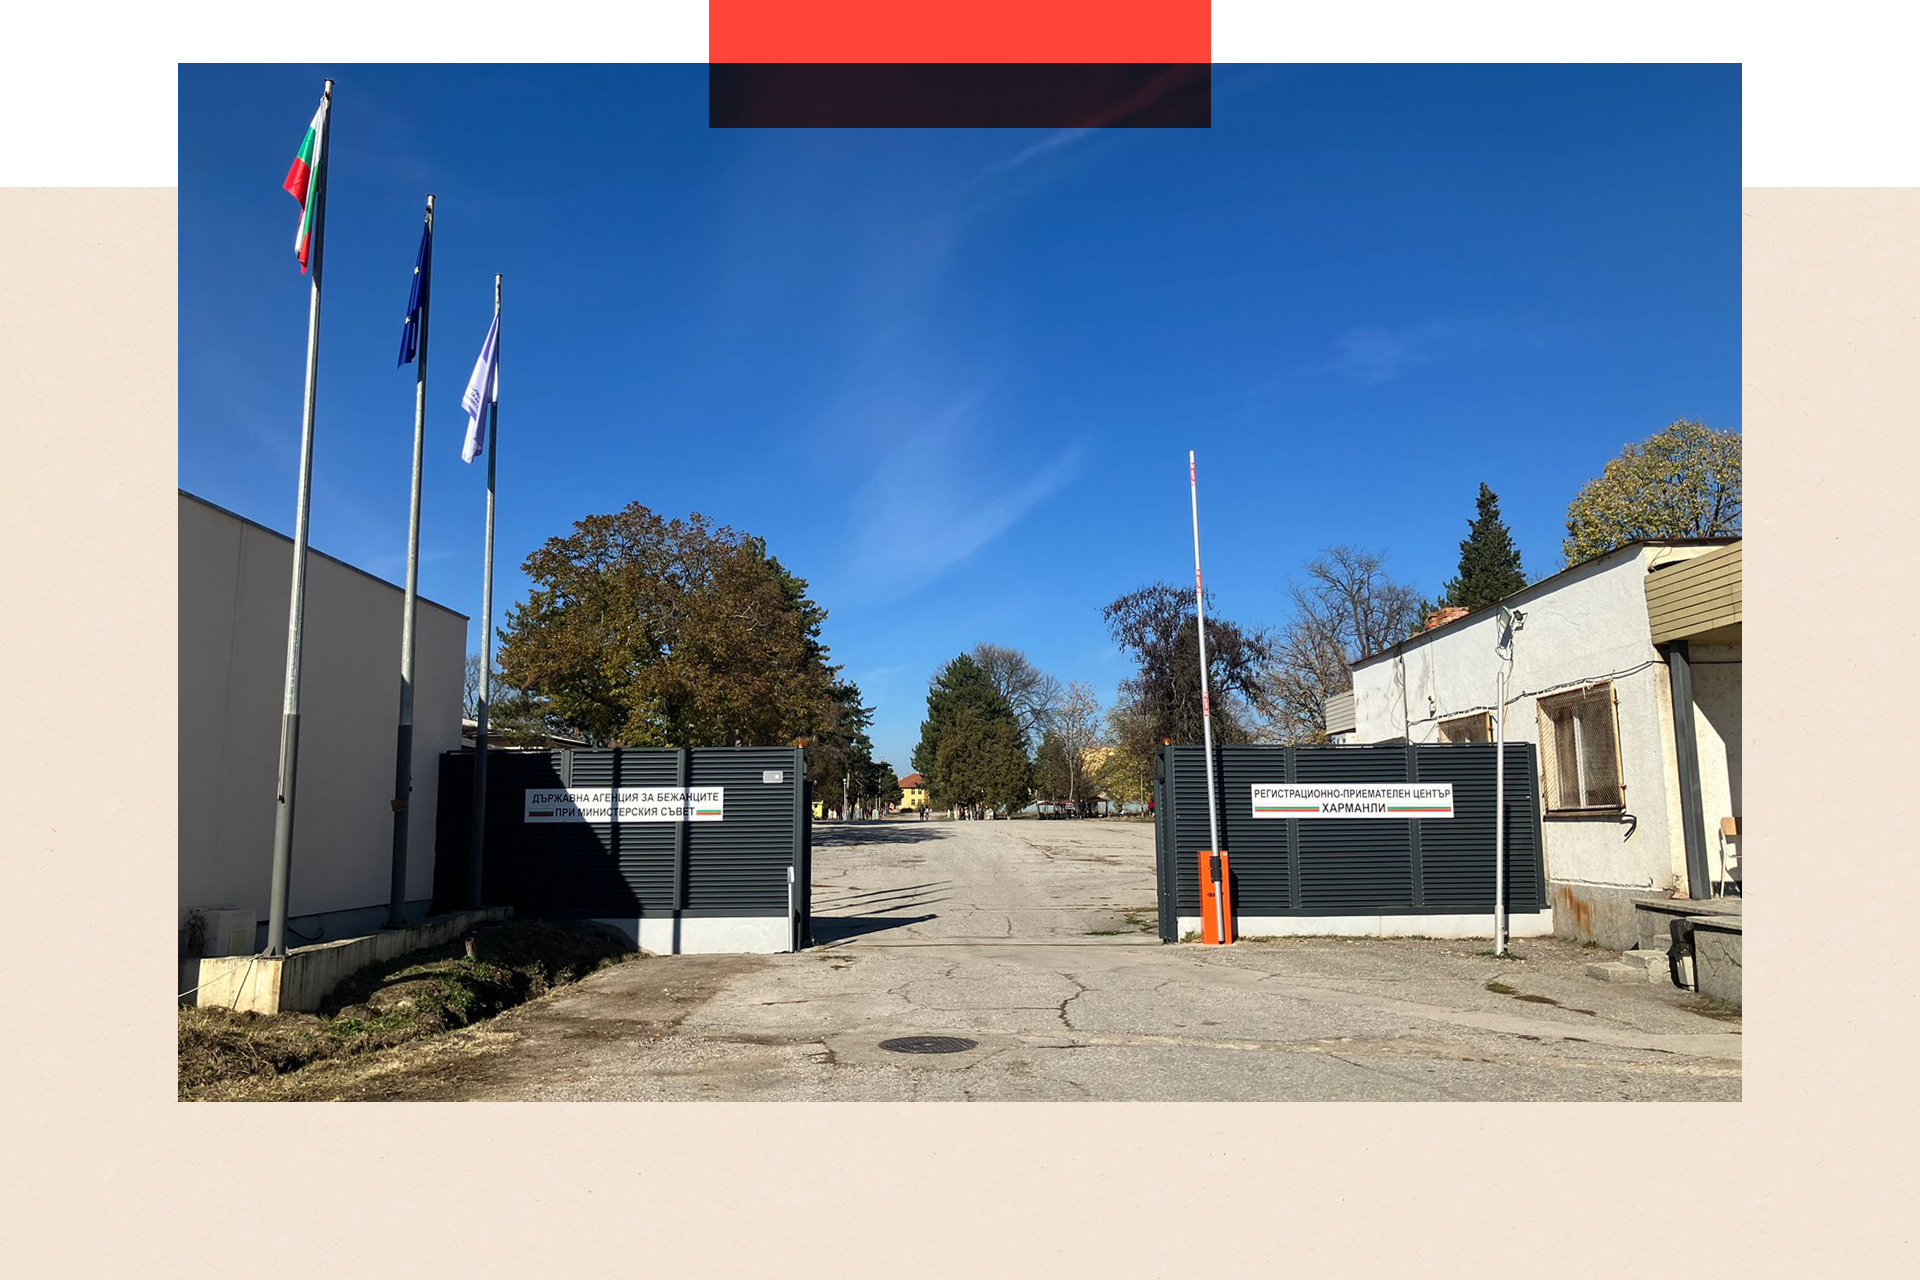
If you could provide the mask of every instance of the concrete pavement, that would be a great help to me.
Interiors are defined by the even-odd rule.
[[[647,958],[595,976],[358,1079],[315,1077],[311,1096],[564,1099],[1406,1099],[1737,1099],[1740,1095],[1740,1023],[1709,1003],[1676,990],[1595,983],[1582,970],[1597,953],[1552,938],[1516,943],[1517,959],[1493,958],[1484,942],[1358,939],[1249,941],[1227,948],[1159,944],[1153,933],[1152,828],[1145,823],[1085,821],[816,824],[814,950],[792,956]],[[904,1036],[965,1037],[977,1047],[943,1056],[891,1053],[880,1042]]]

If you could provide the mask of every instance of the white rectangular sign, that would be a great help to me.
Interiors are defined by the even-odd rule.
[[[565,822],[603,823],[690,822],[723,822],[724,787],[670,787],[526,789],[523,820],[528,823]]]
[[[1374,784],[1256,784],[1251,787],[1253,817],[1263,819],[1381,818],[1452,819],[1453,814],[1453,783]]]

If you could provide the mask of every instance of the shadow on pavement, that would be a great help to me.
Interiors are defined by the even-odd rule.
[[[811,900],[814,911],[854,905],[871,906],[876,899],[907,895],[923,891],[945,888],[953,882],[949,881],[927,882],[911,886],[900,886],[874,889],[862,892],[841,893],[833,889],[815,889]]]
[[[915,916],[847,916],[841,917],[817,916],[812,919],[811,931],[815,946],[828,946],[860,936],[925,922],[937,918],[930,914]]]
[[[815,848],[845,846],[917,843],[939,838],[941,834],[933,823],[921,824],[871,822],[830,825],[814,824],[812,828],[812,843]]]

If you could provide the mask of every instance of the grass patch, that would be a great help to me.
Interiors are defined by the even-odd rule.
[[[1095,929],[1085,931],[1084,936],[1120,936],[1132,932],[1131,930],[1119,929]]]
[[[1157,906],[1146,906],[1127,910],[1124,915],[1125,924],[1132,930],[1144,933],[1158,933],[1158,921]]]
[[[474,932],[474,958],[467,958],[462,939],[405,955],[350,976],[329,996],[321,1012],[268,1015],[217,1008],[182,1008],[178,1014],[178,1097],[187,1100],[244,1096],[249,1086],[323,1061],[357,1057],[469,1025],[637,954],[622,934],[584,921],[510,920],[480,925]]]
[[[1180,941],[1183,943],[1192,943],[1201,941],[1201,935],[1199,931],[1195,930],[1190,930],[1181,936]]]

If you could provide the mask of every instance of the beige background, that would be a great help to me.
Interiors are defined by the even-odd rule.
[[[1890,1275],[1913,1270],[1915,987],[1905,921],[1915,888],[1906,656],[1916,638],[1911,531],[1920,389],[1920,193],[1756,190],[1746,198],[1745,417],[1752,502],[1747,742],[1757,928],[1744,1103],[1727,1105],[903,1105],[189,1106],[173,1102],[175,598],[174,192],[0,191],[0,668],[7,676],[0,787],[7,948],[0,1225],[11,1275],[66,1276],[224,1273],[544,1275],[567,1263],[638,1276],[1502,1275]]]

